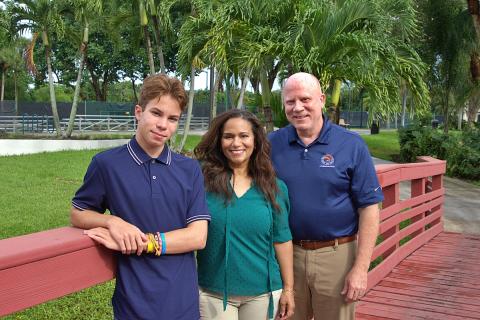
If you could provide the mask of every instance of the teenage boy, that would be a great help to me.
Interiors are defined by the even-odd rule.
[[[165,75],[154,75],[145,79],[142,87],[139,104],[135,106],[135,116],[138,124],[136,134],[126,145],[102,152],[93,157],[85,176],[83,184],[72,199],[71,221],[74,226],[90,230],[85,232],[91,237],[109,248],[120,251],[117,261],[116,285],[112,301],[115,319],[199,319],[198,291],[196,265],[193,251],[204,248],[206,241],[209,216],[205,199],[204,182],[200,167],[196,161],[172,152],[166,143],[175,131],[188,98],[180,81]],[[103,214],[108,209],[111,214]]]

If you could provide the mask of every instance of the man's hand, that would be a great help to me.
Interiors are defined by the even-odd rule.
[[[367,275],[368,271],[364,271],[354,267],[350,271],[346,277],[344,287],[341,293],[343,295],[345,295],[345,301],[348,303],[354,302],[363,297],[366,291],[367,287]]]
[[[354,265],[346,277],[344,287],[341,294],[345,296],[346,303],[354,302],[363,297],[366,292],[368,283],[367,282],[368,270],[370,263],[374,246],[377,238],[379,226],[379,209],[378,204],[373,204],[363,208],[358,209],[359,213],[359,222],[358,241],[357,252]]]
[[[107,224],[110,235],[117,244],[123,254],[128,254],[137,253],[137,255],[140,255],[144,249],[145,243],[149,241],[146,236],[140,229],[133,225],[116,216],[111,216],[111,219],[109,219]]]

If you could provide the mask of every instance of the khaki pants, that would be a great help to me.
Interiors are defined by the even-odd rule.
[[[229,296],[225,312],[223,309],[223,296],[219,294],[206,290],[200,288],[199,292],[200,298],[200,315],[202,320],[264,320],[268,319],[268,309],[270,298],[270,293],[268,293],[256,296]],[[274,316],[276,315],[278,308],[278,304],[282,290],[272,291],[274,307]]]
[[[296,308],[292,319],[297,320],[309,320],[313,318],[317,320],[351,320],[355,319],[355,303],[347,304],[341,294],[344,284],[344,280],[353,265],[356,251],[356,241],[344,244],[313,250],[306,250],[298,246],[294,245],[294,274],[295,300]]]

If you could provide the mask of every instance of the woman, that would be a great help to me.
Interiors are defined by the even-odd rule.
[[[271,318],[275,314],[277,319],[286,319],[292,315],[294,310],[293,283],[293,263],[291,235],[288,224],[288,215],[289,205],[287,188],[283,182],[275,178],[275,173],[269,158],[270,146],[262,125],[254,115],[247,111],[231,110],[216,117],[194,152],[201,164],[205,180],[208,207],[212,217],[209,227],[206,248],[197,254],[200,294],[200,311],[202,319],[229,319],[250,320]]]

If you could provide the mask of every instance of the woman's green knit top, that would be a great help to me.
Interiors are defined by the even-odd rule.
[[[280,211],[275,211],[270,203],[254,184],[239,198],[234,193],[230,202],[226,205],[223,196],[207,192],[207,202],[211,216],[206,247],[197,253],[199,284],[202,288],[224,295],[224,305],[229,295],[239,295],[246,296],[259,295],[283,288],[279,267],[273,246],[274,241],[280,243],[289,241],[292,237],[290,232],[288,220],[289,208],[288,191],[284,182],[277,179],[279,190],[276,200],[280,207]]]

